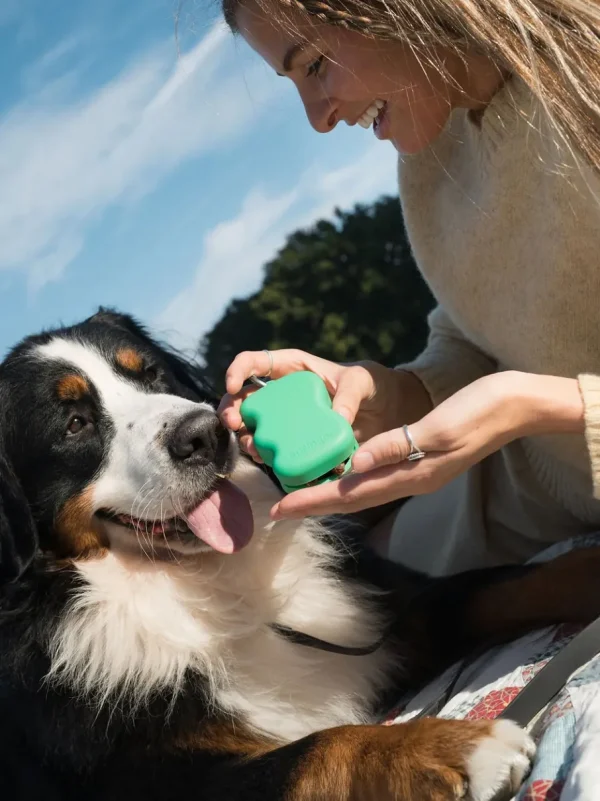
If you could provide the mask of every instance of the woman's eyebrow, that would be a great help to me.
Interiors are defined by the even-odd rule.
[[[305,43],[296,43],[289,48],[285,54],[283,60],[283,69],[284,73],[291,72],[294,58],[305,48]],[[277,73],[278,75],[282,75],[282,73]]]

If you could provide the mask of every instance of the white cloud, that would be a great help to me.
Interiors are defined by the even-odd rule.
[[[59,278],[81,248],[89,225],[109,207],[151,190],[161,178],[187,159],[229,143],[234,136],[242,135],[262,110],[271,93],[280,90],[276,80],[266,81],[267,71],[253,67],[247,76],[229,73],[225,66],[232,61],[231,50],[234,46],[223,27],[216,25],[191,51],[175,61],[173,41],[146,53],[109,83],[84,97],[60,102],[42,92],[0,117],[0,269],[22,269],[28,273],[30,289]],[[50,64],[77,42],[63,42],[63,52],[50,53]],[[252,82],[251,95],[245,78]]]
[[[80,32],[65,37],[30,64],[23,69],[21,76],[23,87],[26,92],[43,91],[45,82],[51,77],[54,72],[59,70],[66,59],[76,53],[86,42],[88,38],[84,33]]]
[[[174,297],[155,322],[155,327],[177,347],[187,351],[194,351],[200,337],[214,326],[232,298],[246,296],[257,289],[262,279],[262,268],[284,244],[287,235],[320,219],[330,217],[336,208],[348,209],[357,203],[369,201],[383,194],[396,192],[396,155],[392,148],[376,144],[370,147],[361,158],[342,168],[333,171],[309,170],[301,178],[295,189],[282,195],[267,196],[259,187],[247,196],[237,217],[219,225],[206,235],[201,259],[192,284],[186,287]]]

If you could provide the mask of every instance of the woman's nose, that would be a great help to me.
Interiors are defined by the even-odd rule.
[[[304,105],[307,117],[312,127],[319,133],[327,133],[335,128],[340,119],[339,108],[335,102],[328,98],[323,98],[317,101],[308,102],[304,101]]]

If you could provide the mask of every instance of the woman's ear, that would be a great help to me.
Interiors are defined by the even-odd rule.
[[[38,548],[38,539],[36,526],[28,503],[20,483],[4,451],[0,437],[0,585],[18,579],[30,565]]]

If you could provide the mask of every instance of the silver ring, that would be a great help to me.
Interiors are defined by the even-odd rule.
[[[273,360],[273,356],[270,350],[264,348],[263,353],[264,351],[267,355],[269,359],[269,367],[268,372],[265,373],[263,377],[269,377],[271,376],[274,364]]]
[[[422,459],[426,456],[426,453],[417,446],[412,437],[410,433],[407,425],[403,425],[402,428],[410,448],[407,458],[408,461],[416,461]]]
[[[258,377],[254,375],[249,376],[249,380],[254,384],[259,387],[263,387],[267,384],[262,378],[270,378],[273,368],[273,355],[269,350],[265,349],[262,351],[267,354],[269,359],[269,366],[268,370],[262,377]]]

